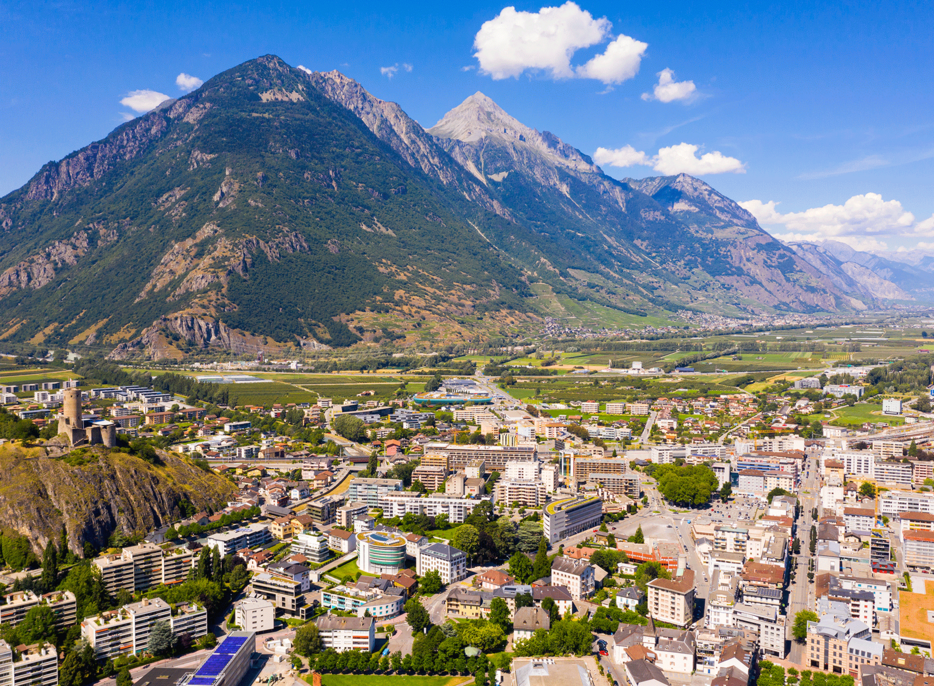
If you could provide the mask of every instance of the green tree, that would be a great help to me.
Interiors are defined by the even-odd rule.
[[[451,542],[454,547],[464,552],[469,560],[473,560],[477,554],[480,544],[480,537],[478,529],[474,526],[469,524],[461,524],[454,532]]]
[[[535,579],[534,574],[534,568],[532,563],[524,553],[518,551],[513,554],[508,563],[509,573],[518,581],[524,584]]]
[[[133,680],[130,674],[128,667],[124,666],[120,670],[117,675],[116,682],[116,686],[133,686]]]
[[[859,493],[862,497],[869,498],[876,498],[876,487],[872,483],[868,482],[864,482],[859,489]]]
[[[720,490],[720,496],[722,500],[726,501],[731,497],[732,493],[732,488],[731,483],[727,481],[723,485]]]
[[[296,633],[294,641],[294,649],[297,654],[307,657],[320,652],[323,650],[323,643],[318,628],[314,622],[310,622],[299,627]]]
[[[795,616],[792,632],[794,639],[802,644],[807,638],[807,622],[817,622],[818,620],[816,613],[810,610],[800,610]]]
[[[30,608],[16,628],[20,638],[24,643],[29,644],[41,642],[53,642],[55,635],[55,613],[47,606],[41,605]]]
[[[491,601],[490,620],[491,622],[498,625],[507,633],[511,630],[511,624],[508,606],[502,598],[496,597]]]
[[[643,593],[647,592],[646,588],[649,582],[657,578],[667,579],[671,579],[671,574],[659,562],[649,561],[641,564],[637,567],[635,577],[635,584]]]
[[[543,536],[540,540],[537,553],[533,565],[533,576],[535,580],[549,576],[551,572],[551,562],[548,557],[547,550],[547,542]]]
[[[365,423],[357,417],[347,414],[339,414],[333,421],[333,428],[336,433],[346,439],[356,442],[360,442],[366,438],[366,434]]]
[[[414,632],[419,632],[431,625],[430,617],[427,610],[417,597],[408,600],[405,604],[404,609],[406,613],[406,621],[410,626]]]
[[[432,595],[440,592],[444,587],[440,574],[437,570],[433,570],[426,573],[419,581],[419,588],[422,593]]]
[[[58,581],[58,551],[54,542],[51,539],[47,544],[43,554],[42,567],[42,572],[40,582],[43,589],[47,592],[51,592],[56,588]]]
[[[378,459],[374,450],[370,457],[368,463],[368,467],[367,471],[371,477],[376,477],[378,470]]]
[[[524,520],[519,525],[517,536],[517,546],[520,551],[527,553],[533,553],[537,551],[543,532],[541,523],[536,521]]]
[[[549,614],[550,622],[552,625],[560,619],[560,611],[557,605],[553,599],[549,597],[545,597],[542,602],[542,608]]]
[[[641,525],[639,525],[634,535],[629,538],[629,542],[640,544],[644,544],[644,534],[642,530]]]
[[[793,494],[784,489],[776,487],[770,491],[767,495],[767,499],[770,504],[774,498],[780,496],[784,496],[793,495]]]
[[[176,642],[176,638],[171,629],[169,622],[165,621],[154,621],[151,627],[149,639],[146,647],[148,651],[154,655],[159,656],[169,653],[173,648]]]
[[[907,453],[909,457],[917,457],[918,451],[917,445],[914,439],[910,443]]]

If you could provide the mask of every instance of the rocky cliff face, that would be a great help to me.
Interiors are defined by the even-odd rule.
[[[0,529],[26,535],[39,555],[50,540],[57,540],[63,524],[67,530],[69,547],[79,555],[86,540],[101,549],[115,530],[126,535],[143,534],[180,517],[179,503],[186,500],[199,510],[220,508],[236,494],[236,488],[222,477],[206,472],[176,454],[158,451],[163,464],[154,466],[134,456],[97,447],[74,451],[59,458],[49,457],[60,452],[54,449],[5,446],[0,447]]]

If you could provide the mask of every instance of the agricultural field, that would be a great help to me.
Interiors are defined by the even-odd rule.
[[[820,353],[802,352],[780,352],[758,353],[753,352],[738,354],[739,360],[735,360],[733,356],[725,356],[692,364],[696,371],[701,372],[712,371],[716,369],[738,372],[742,371],[795,370],[804,368],[821,369],[827,366]]]
[[[263,406],[275,404],[300,403],[313,403],[317,401],[317,396],[313,393],[290,384],[275,382],[268,383],[228,384],[230,403],[234,405],[258,405]]]
[[[623,377],[601,378],[588,377],[572,379],[567,377],[518,378],[516,384],[507,390],[514,397],[549,403],[565,403],[591,400],[603,403],[610,401],[629,401],[640,399],[666,397],[691,397],[741,393],[745,392],[734,384],[749,375],[736,375],[712,376],[688,376],[661,379]],[[578,414],[580,409],[561,412]]]

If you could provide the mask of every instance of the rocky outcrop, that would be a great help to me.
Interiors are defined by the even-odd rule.
[[[6,445],[0,447],[0,529],[25,535],[39,555],[49,540],[57,540],[63,525],[67,531],[69,548],[80,554],[86,541],[101,549],[114,531],[125,535],[142,534],[181,518],[180,502],[189,501],[197,510],[218,509],[236,494],[236,488],[222,477],[201,469],[185,458],[173,453],[157,451],[162,464],[152,465],[135,456],[98,447],[79,449],[53,458],[59,451],[41,448],[26,449]]]
[[[68,240],[54,242],[41,252],[17,264],[0,274],[0,295],[5,295],[13,291],[26,288],[37,289],[49,284],[55,277],[58,269],[64,266],[73,266],[93,248],[99,246],[105,246],[117,240],[118,230],[100,225],[92,225],[89,229],[78,231]]]

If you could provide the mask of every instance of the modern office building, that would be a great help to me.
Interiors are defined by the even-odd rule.
[[[251,583],[254,595],[267,599],[277,608],[297,619],[309,619],[312,609],[305,595],[302,582],[291,577],[277,574],[261,573],[252,578]]]
[[[376,575],[389,574],[396,574],[405,567],[406,557],[406,538],[398,533],[379,531],[364,531],[356,534],[357,564],[360,570],[367,573]]]
[[[579,496],[549,502],[543,510],[543,525],[544,535],[551,546],[563,539],[590,528],[599,526],[602,516],[602,500],[594,496]]]

